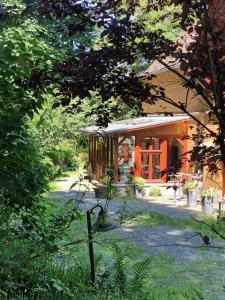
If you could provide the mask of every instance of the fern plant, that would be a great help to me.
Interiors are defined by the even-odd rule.
[[[118,245],[114,244],[113,246],[114,256],[114,260],[113,264],[107,267],[105,272],[101,278],[107,278],[107,280],[103,286],[105,290],[113,292],[115,299],[127,299],[137,299],[142,294],[145,280],[149,273],[150,269],[149,267],[152,260],[153,259],[149,258],[137,262],[131,266],[126,261],[126,254]]]
[[[125,262],[125,253],[120,249],[118,245],[114,244],[113,249],[114,247],[115,258],[115,262],[112,271],[111,280],[112,286],[117,289],[120,294],[124,295],[126,294],[127,284],[127,278]]]
[[[129,283],[129,293],[131,294],[135,294],[138,290],[138,293],[141,293],[143,290],[145,280],[149,274],[150,272],[150,265],[152,261],[152,260],[150,257],[135,263],[133,270],[132,278]]]

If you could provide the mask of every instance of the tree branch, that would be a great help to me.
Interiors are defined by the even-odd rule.
[[[213,111],[215,110],[214,106],[208,98],[196,84],[192,81],[188,80],[185,76],[180,73],[175,69],[174,69],[167,64],[163,62],[163,60],[159,58],[156,58],[156,60],[160,62],[163,66],[167,68],[167,69],[175,74],[187,83],[190,87],[192,89],[194,88],[206,102]]]
[[[165,96],[166,97],[161,98],[159,97],[160,100],[162,100],[167,103],[173,105],[173,106],[178,108],[184,112],[194,120],[200,125],[207,131],[211,134],[210,135],[215,137],[215,138],[219,137],[203,123],[191,113],[187,110],[184,106],[180,105],[174,101],[170,98]]]
[[[212,230],[212,232],[213,232],[217,235],[222,239],[225,240],[225,236],[220,233],[215,227],[216,226],[207,223],[201,220],[199,220],[195,218],[191,215],[191,218],[196,222],[204,225]]]

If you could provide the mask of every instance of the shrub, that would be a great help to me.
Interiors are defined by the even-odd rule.
[[[78,169],[78,165],[77,152],[73,145],[68,143],[63,143],[61,144],[56,146],[52,148],[48,151],[47,152],[48,157],[50,158],[54,166],[56,167],[55,174],[60,173],[60,171],[63,171],[67,169],[74,170]]]
[[[80,151],[77,156],[77,163],[79,167],[79,169],[83,169],[87,167],[88,155],[88,153],[84,151]]]
[[[2,199],[7,206],[16,207],[32,207],[33,202],[35,202],[39,195],[44,192],[47,188],[49,179],[52,175],[51,165],[49,161],[44,158],[34,147],[29,144],[29,140],[25,144],[20,147],[12,145],[10,152],[5,156],[0,159],[0,166],[1,170],[0,179],[0,192]]]
[[[140,192],[142,192],[144,189],[145,180],[141,177],[134,176],[133,178],[133,182],[136,189]]]
[[[99,181],[101,184],[106,185],[110,182],[110,177],[106,174],[104,174],[100,176]]]
[[[154,187],[151,187],[149,192],[149,196],[157,197],[161,196],[161,188],[156,186],[152,186]]]
[[[9,212],[7,219],[0,218],[0,228],[1,240],[0,263],[1,267],[0,274],[0,295],[4,295],[8,299],[19,299],[18,294],[24,295],[22,299],[48,299],[47,295],[51,299],[59,299],[50,296],[56,294],[63,297],[60,299],[66,299],[67,294],[74,285],[74,282],[63,282],[62,278],[52,271],[55,269],[61,270],[61,274],[66,273],[62,266],[59,265],[55,255],[59,250],[58,242],[68,228],[72,221],[79,218],[79,210],[69,202],[63,207],[59,208],[51,203],[46,203],[46,198],[43,202],[39,201],[39,204],[33,205],[32,209],[20,209],[20,211],[15,213]],[[26,218],[26,224],[23,222]]]

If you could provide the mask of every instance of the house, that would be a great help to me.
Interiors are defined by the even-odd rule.
[[[167,188],[174,180],[173,174],[182,173],[182,179],[186,179],[186,174],[202,174],[202,178],[203,182],[211,185],[225,193],[223,168],[214,175],[210,174],[205,166],[204,169],[198,161],[190,162],[188,153],[193,147],[195,143],[199,143],[200,136],[199,129],[196,122],[187,114],[185,114],[177,108],[162,101],[159,101],[154,105],[143,103],[143,111],[148,115],[144,117],[127,120],[112,122],[104,130],[93,126],[81,129],[81,131],[89,135],[89,161],[94,178],[98,180],[105,171],[106,166],[110,165],[114,166],[115,172],[115,184],[119,186],[128,185],[130,174],[144,178],[146,188],[157,185],[161,187],[165,194],[169,192]],[[152,82],[163,87],[164,87],[167,96],[178,102],[182,102],[191,114],[205,124],[213,129],[213,123],[209,125],[209,120],[207,112],[208,108],[195,91],[191,90],[187,93],[187,89],[183,85],[180,78],[174,73],[170,71],[157,61],[154,61],[146,71],[137,75],[145,77],[145,73],[157,75]],[[166,58],[168,64],[178,72],[181,72],[179,64],[172,62],[170,58]],[[203,143],[209,144],[212,143],[210,139]]]

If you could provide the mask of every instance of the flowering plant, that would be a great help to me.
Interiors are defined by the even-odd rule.
[[[145,180],[141,177],[135,176],[133,178],[133,184],[134,184],[136,189],[140,192],[142,192],[144,189]]]
[[[216,190],[212,187],[205,186],[207,187],[202,187],[200,191],[201,197],[211,197],[213,198],[215,196],[216,192]]]
[[[196,183],[193,181],[187,181],[184,185],[184,190],[186,191],[190,191],[195,189],[196,187]]]

